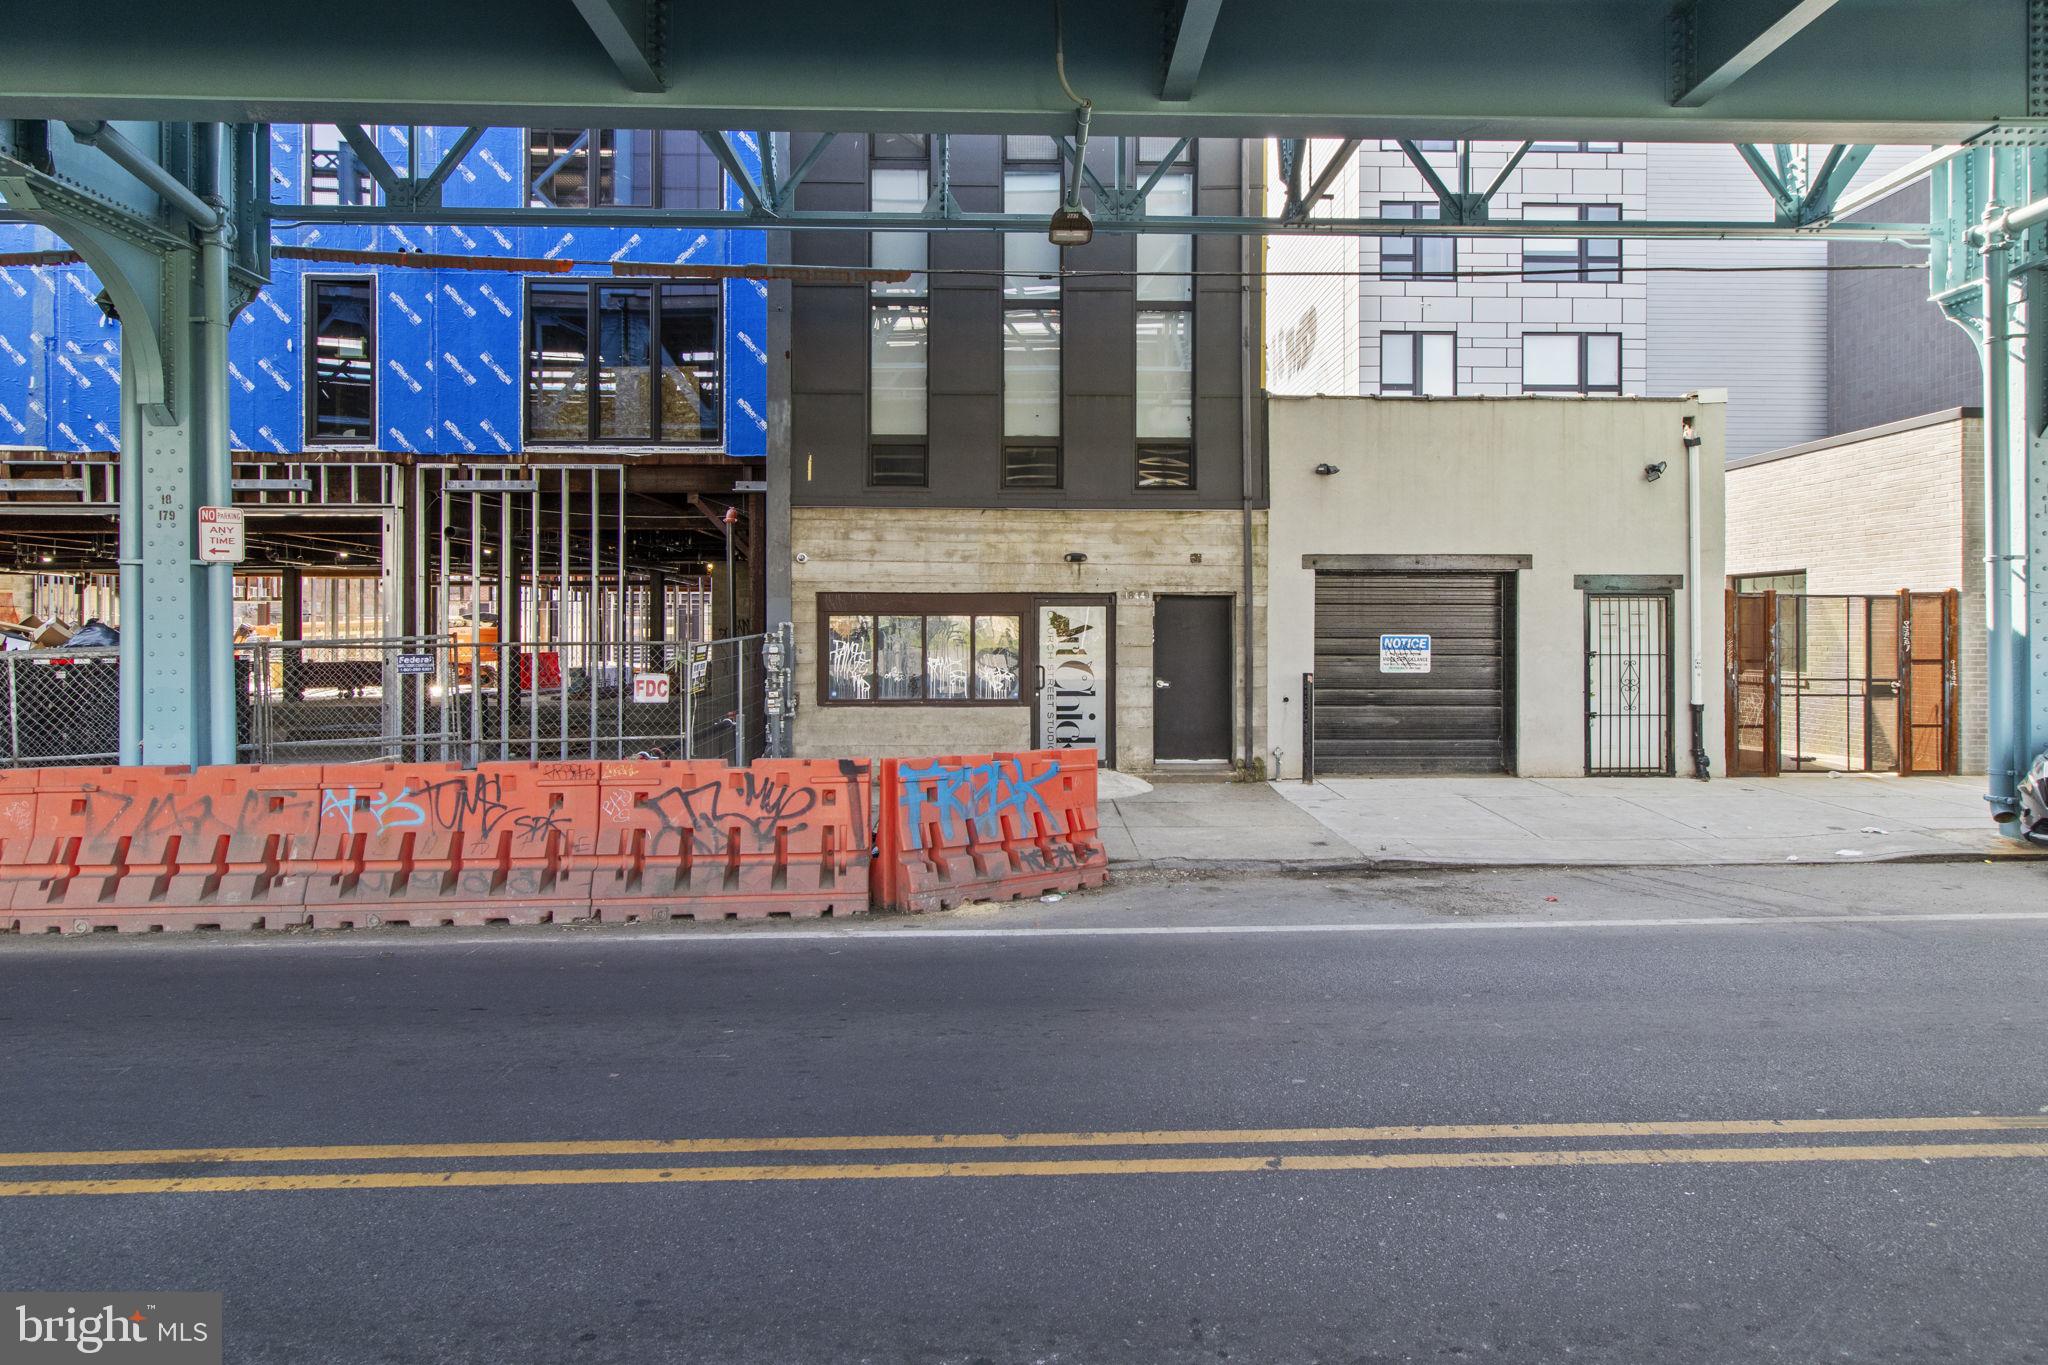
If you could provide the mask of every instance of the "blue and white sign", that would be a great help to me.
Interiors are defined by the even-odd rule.
[[[1382,634],[1379,638],[1379,670],[1382,674],[1403,673],[1426,674],[1431,672],[1432,656],[1432,637],[1426,634]]]
[[[395,656],[396,672],[402,676],[420,676],[433,674],[435,670],[435,659],[432,653],[400,653]]]

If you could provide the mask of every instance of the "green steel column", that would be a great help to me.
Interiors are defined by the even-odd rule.
[[[199,235],[199,316],[194,319],[193,340],[197,363],[192,398],[192,456],[200,466],[200,484],[206,505],[227,506],[232,502],[228,425],[228,351],[232,314],[229,274],[232,229],[229,125],[199,124],[196,150],[204,167],[206,197],[219,214],[219,222]],[[236,761],[235,698],[233,664],[233,564],[219,563],[204,565],[203,609],[196,642],[205,678],[203,736],[195,747],[199,762],[222,764]]]

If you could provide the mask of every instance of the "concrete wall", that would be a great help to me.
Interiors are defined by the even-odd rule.
[[[1030,680],[1026,680],[1027,699],[1012,707],[820,705],[817,598],[820,592],[1067,594],[1113,595],[1115,767],[1140,773],[1153,769],[1153,599],[1157,594],[1210,594],[1233,598],[1233,748],[1242,744],[1242,523],[1238,511],[1064,512],[1016,509],[869,509],[796,506],[792,511],[792,548],[806,558],[792,567],[794,619],[797,646],[795,743],[798,757],[831,757],[985,752],[1026,748],[1032,743]],[[1254,639],[1263,628],[1265,516],[1253,513]],[[1253,718],[1264,716],[1263,680],[1255,677]],[[1082,565],[1063,561],[1069,550],[1088,554]]]
[[[1981,421],[1973,411],[1950,411],[1740,461],[1727,472],[1728,575],[1805,572],[1810,594],[1891,594],[1903,589],[1926,591],[1960,590],[1959,759],[1964,772],[1982,772],[1985,759],[1986,716]]]
[[[1684,574],[1686,570],[1686,487],[1680,418],[1694,414],[1701,437],[1703,630],[1707,749],[1718,774],[1722,756],[1722,481],[1724,404],[1694,400],[1529,399],[1272,399],[1270,406],[1272,500],[1267,675],[1288,684],[1272,688],[1266,726],[1285,750],[1278,773],[1299,777],[1299,677],[1314,667],[1314,573],[1301,565],[1306,554],[1522,554],[1533,559],[1518,581],[1515,729],[1518,773],[1540,777],[1584,773],[1585,677],[1583,594],[1573,585],[1576,574]],[[1674,596],[1675,745],[1680,772],[1688,771],[1688,606],[1683,592]],[[1656,484],[1644,481],[1643,466],[1662,460],[1671,466]],[[1312,473],[1319,461],[1341,467],[1334,477]]]

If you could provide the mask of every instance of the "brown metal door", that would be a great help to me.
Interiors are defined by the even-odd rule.
[[[1952,591],[1937,593],[1902,592],[1899,596],[1900,628],[1898,650],[1899,692],[1898,714],[1901,733],[1896,769],[1903,775],[1945,773],[1954,767],[1955,728],[1956,632],[1957,593]]]
[[[1779,683],[1777,660],[1777,593],[1741,594],[1727,593],[1727,766],[1732,775],[1776,775],[1779,770],[1778,719]]]

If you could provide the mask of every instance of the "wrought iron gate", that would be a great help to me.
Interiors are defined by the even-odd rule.
[[[1675,770],[1672,737],[1673,683],[1670,593],[1587,593],[1585,598],[1586,696],[1586,772],[1595,776],[1668,776]]]

